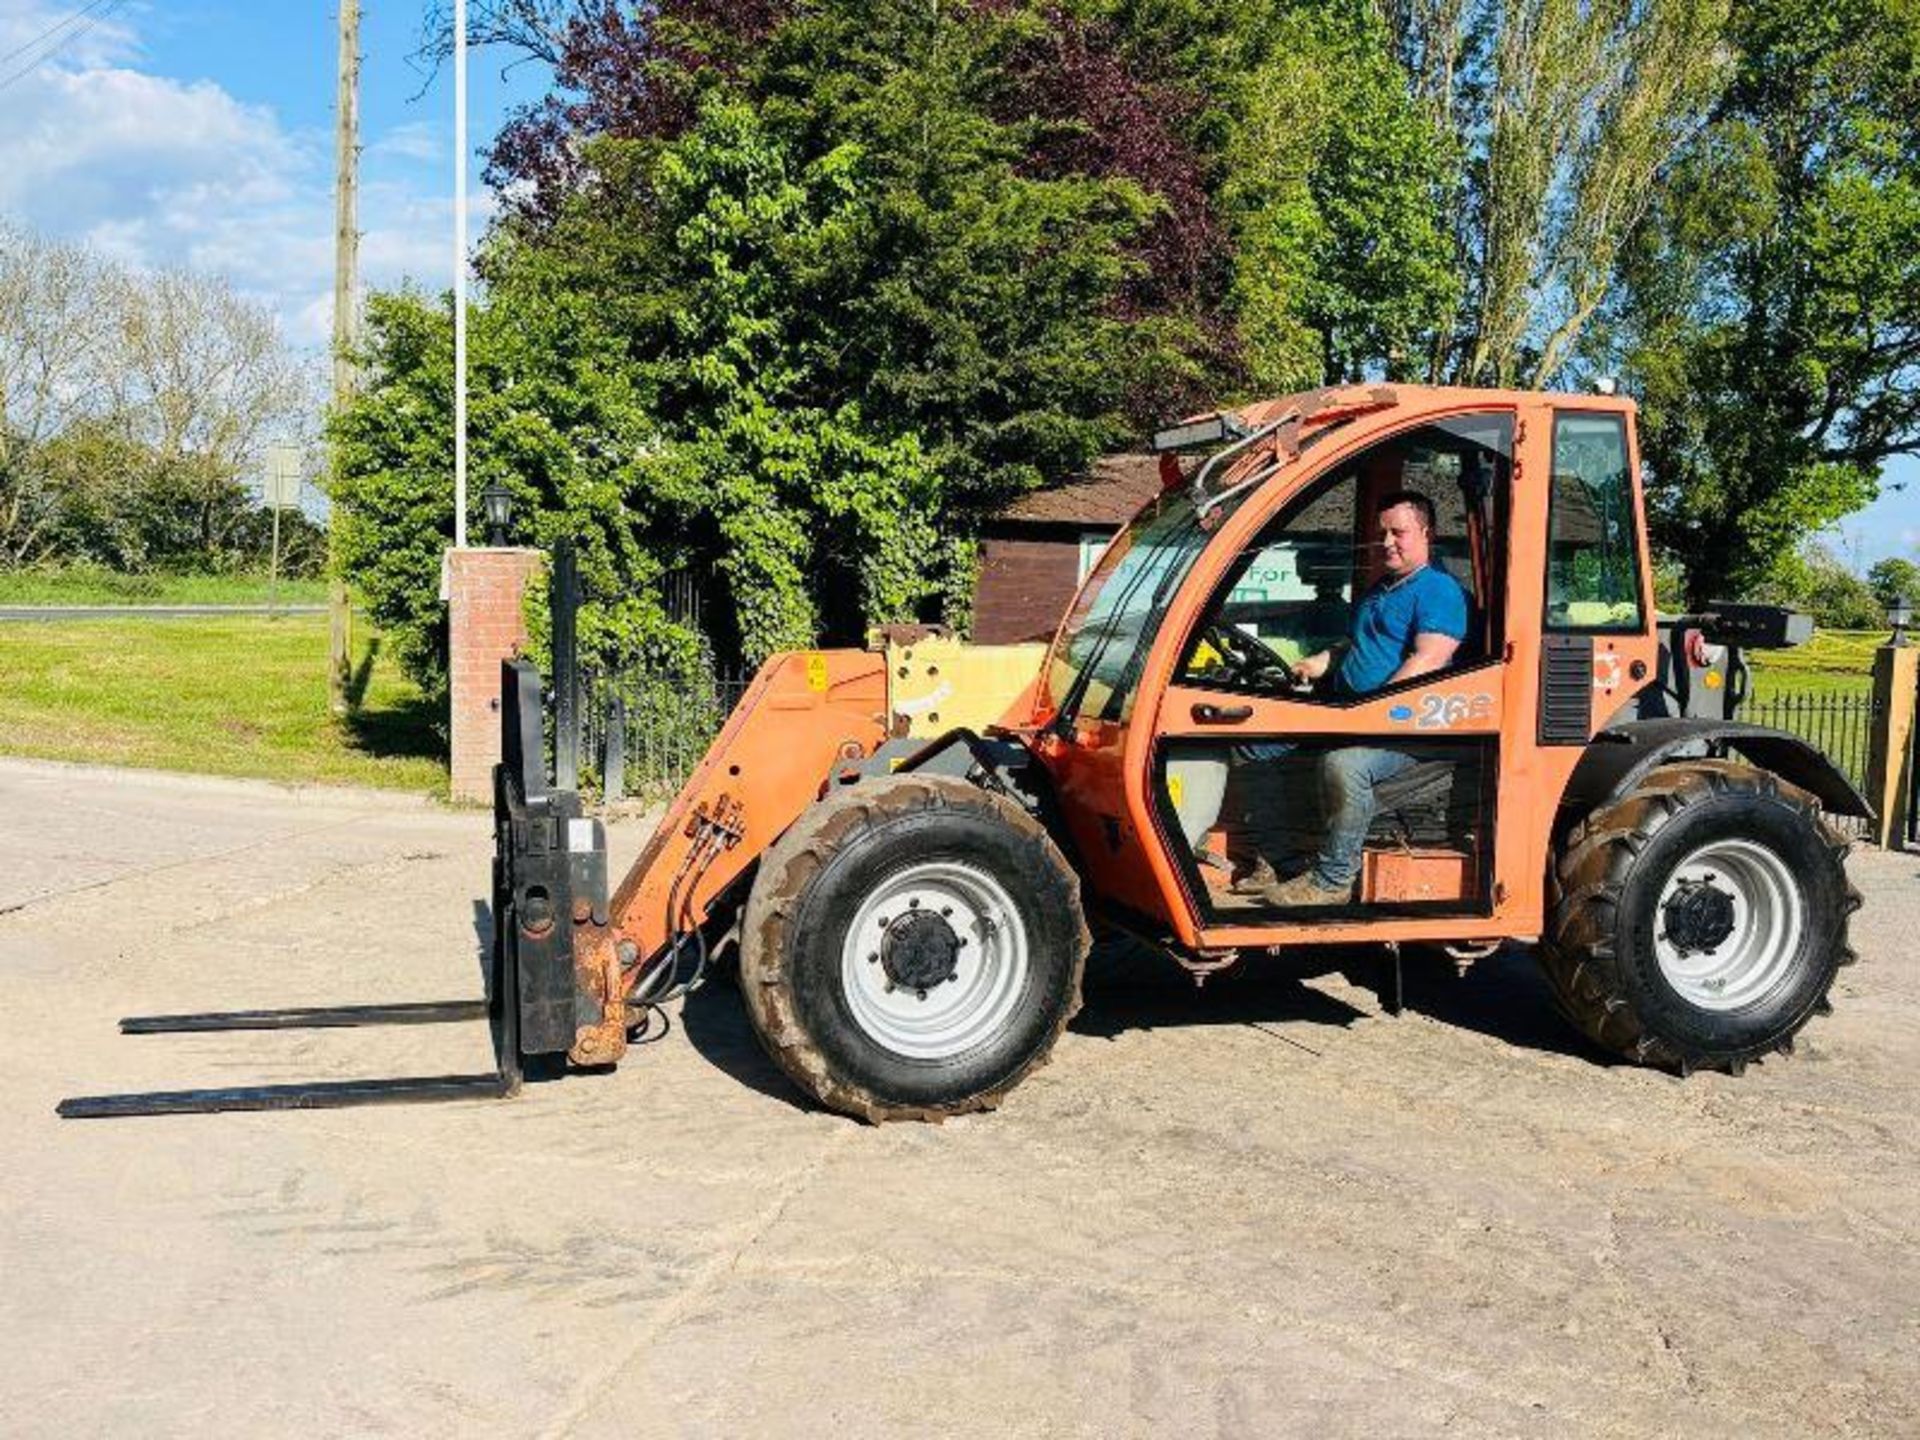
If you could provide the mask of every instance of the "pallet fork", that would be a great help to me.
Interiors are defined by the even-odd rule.
[[[528,1061],[564,1053],[574,1044],[577,1010],[597,1013],[597,1005],[578,996],[572,950],[575,918],[606,922],[605,836],[599,821],[581,817],[578,793],[550,787],[545,774],[540,675],[528,661],[508,661],[502,667],[502,763],[495,768],[495,851],[491,905],[494,924],[484,999],[129,1017],[120,1021],[120,1033],[136,1035],[408,1025],[490,1021],[495,1069],[471,1074],[331,1081],[75,1097],[59,1102],[56,1113],[65,1118],[112,1118],[143,1115],[330,1108],[510,1097],[521,1087]]]

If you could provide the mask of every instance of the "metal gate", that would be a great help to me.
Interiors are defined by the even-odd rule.
[[[1745,699],[1736,710],[1740,720],[1782,730],[1801,737],[1823,752],[1856,788],[1865,792],[1874,731],[1882,710],[1872,694],[1828,694],[1807,692],[1775,695],[1763,700]],[[1857,838],[1871,833],[1871,823],[1859,817],[1827,815],[1828,823]]]
[[[550,594],[552,649],[551,707],[556,786],[576,789],[584,773],[609,803],[631,796],[649,800],[669,797],[684,783],[750,683],[750,673],[721,671],[708,656],[687,666],[669,667],[644,662],[607,670],[579,658],[577,618],[583,596],[573,545],[564,539],[554,545]],[[685,603],[668,594],[669,611],[683,610]]]

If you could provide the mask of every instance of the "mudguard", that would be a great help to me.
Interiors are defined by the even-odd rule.
[[[1580,816],[1630,790],[1646,773],[1665,761],[1685,754],[1732,749],[1751,763],[1814,795],[1828,813],[1874,819],[1874,811],[1861,794],[1821,751],[1798,736],[1772,728],[1733,721],[1685,717],[1619,722],[1598,733],[1574,771],[1561,800],[1562,816]]]

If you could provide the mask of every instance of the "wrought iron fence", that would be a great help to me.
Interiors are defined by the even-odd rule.
[[[691,773],[749,685],[751,673],[712,670],[691,678],[683,672],[638,667],[614,672],[582,674],[582,735],[589,768],[598,774],[605,799],[666,799],[676,792]]]
[[[633,797],[649,800],[671,797],[689,776],[747,688],[751,674],[718,670],[711,663],[665,669],[642,664],[607,671],[582,662],[576,625],[583,595],[573,543],[562,539],[553,548],[550,594],[552,673],[549,701],[552,715],[552,757],[556,786],[575,789],[584,777],[608,802]],[[669,611],[698,627],[698,595],[689,578],[672,576],[665,596]]]
[[[1871,693],[1841,694],[1783,693],[1763,700],[1748,700],[1739,707],[1739,720],[1783,730],[1807,740],[1825,753],[1857,788],[1865,789],[1873,732],[1880,711]],[[1857,834],[1869,828],[1863,820],[1835,816],[1830,819],[1841,828]]]

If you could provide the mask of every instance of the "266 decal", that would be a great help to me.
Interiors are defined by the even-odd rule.
[[[1439,694],[1420,697],[1416,705],[1395,705],[1388,713],[1389,720],[1402,723],[1410,721],[1419,729],[1450,728],[1467,722],[1490,720],[1493,710],[1493,696],[1485,692],[1474,694]]]

